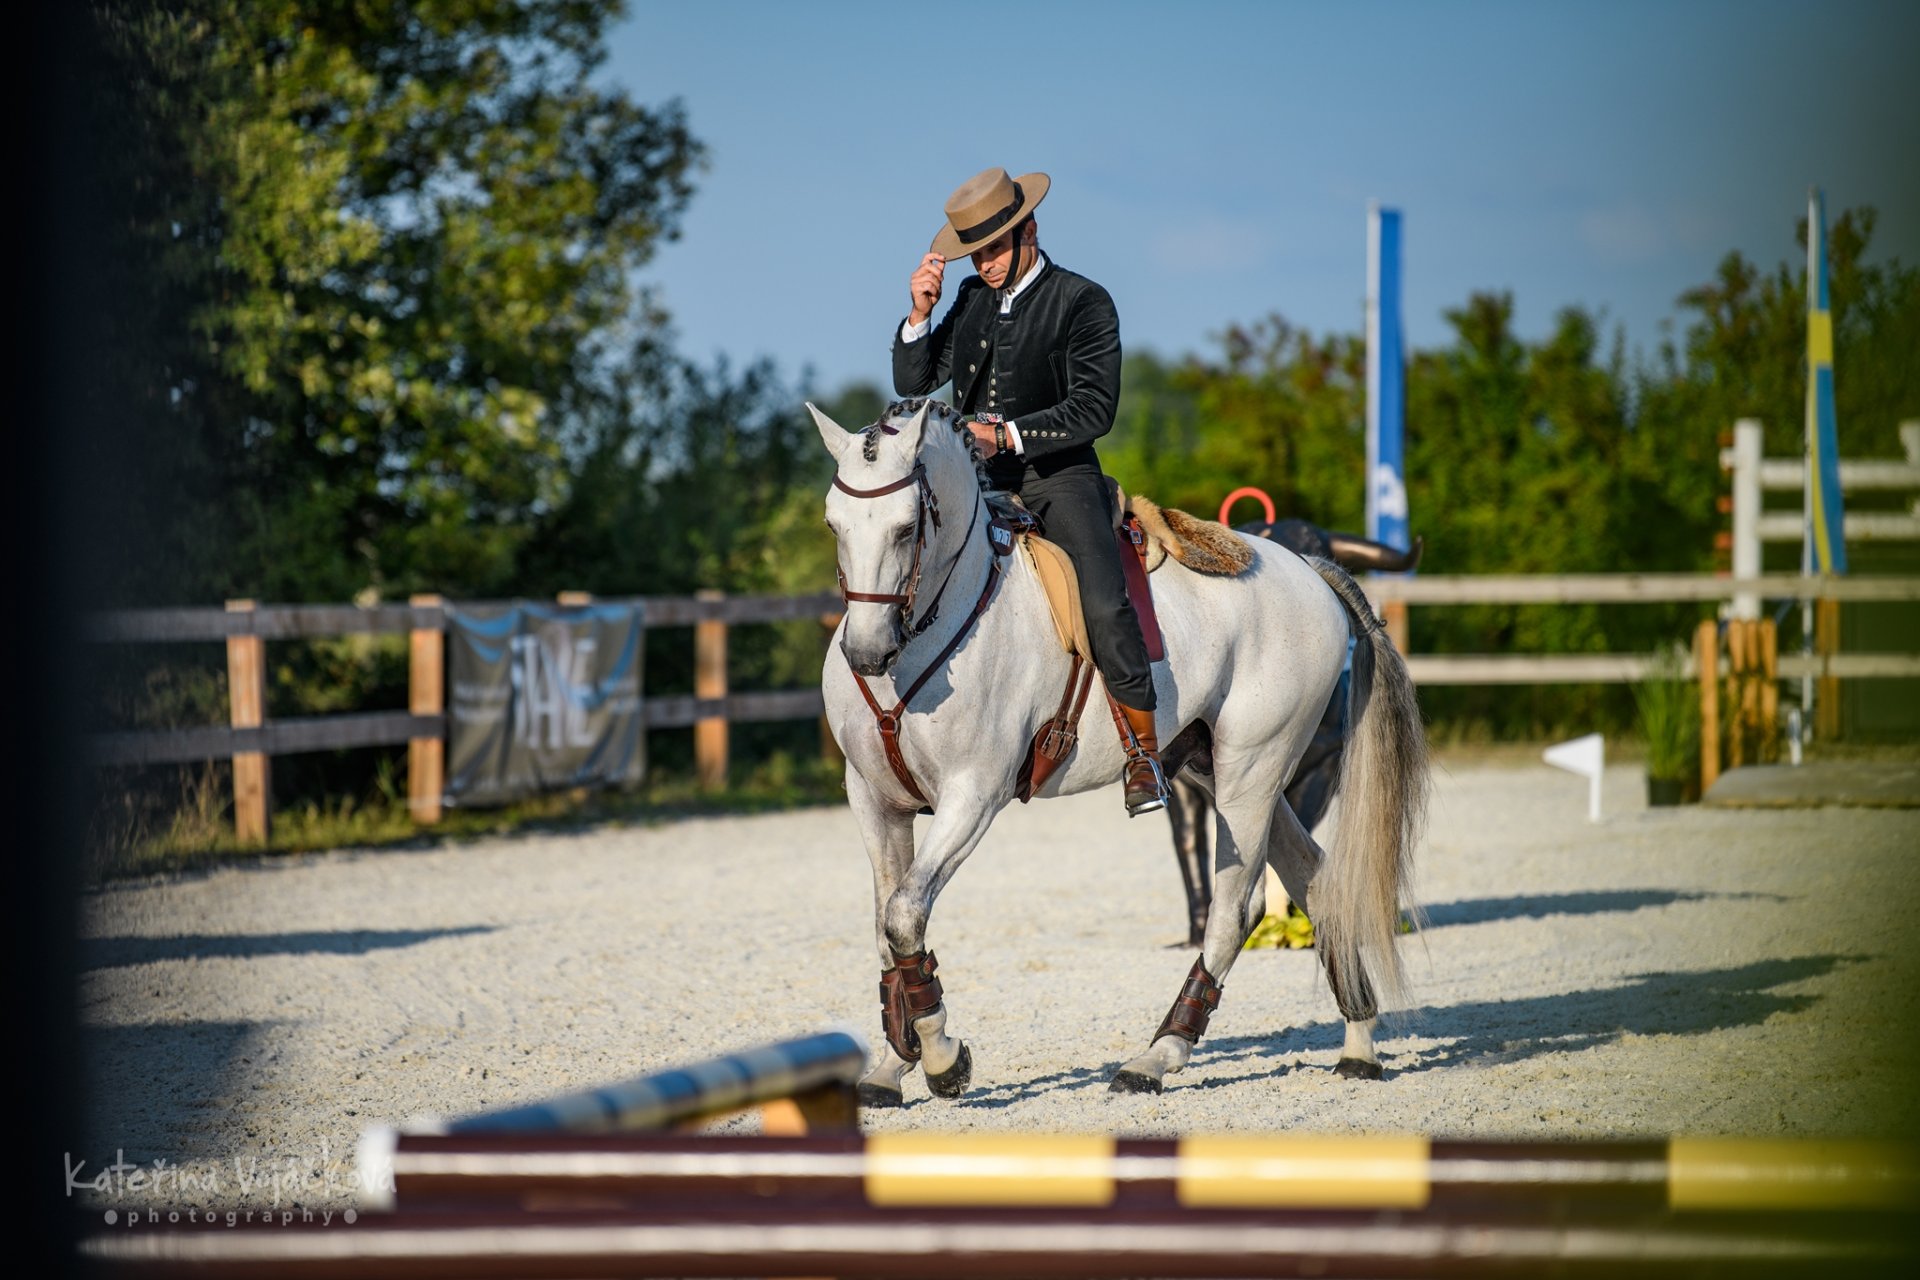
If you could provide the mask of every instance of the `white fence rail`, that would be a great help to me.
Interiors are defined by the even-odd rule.
[[[1730,601],[1750,594],[1752,598],[1849,601],[1920,601],[1920,577],[1811,577],[1776,575],[1742,578],[1695,574],[1570,574],[1562,575],[1475,575],[1366,578],[1361,584],[1377,608],[1390,603],[1425,606],[1660,603]],[[1646,654],[1576,654],[1538,655],[1413,653],[1407,660],[1414,681],[1427,685],[1499,685],[1633,682],[1645,676],[1653,659]],[[1777,672],[1782,679],[1920,678],[1920,652],[1913,653],[1781,655]],[[1690,657],[1685,670],[1689,679],[1696,674]]]

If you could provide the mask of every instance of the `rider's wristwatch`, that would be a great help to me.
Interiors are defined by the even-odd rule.
[[[996,449],[1005,452],[1009,446],[1004,417],[1000,414],[990,413],[975,414],[975,421],[992,424]]]

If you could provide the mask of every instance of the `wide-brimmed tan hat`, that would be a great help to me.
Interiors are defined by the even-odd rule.
[[[947,222],[932,241],[931,250],[948,260],[966,257],[1032,213],[1049,192],[1050,180],[1047,174],[1034,171],[1013,180],[1002,167],[982,171],[955,190],[946,203]]]

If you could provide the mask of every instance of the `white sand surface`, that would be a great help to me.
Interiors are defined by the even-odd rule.
[[[1212,1131],[1416,1131],[1437,1136],[1522,1138],[1734,1134],[1920,1134],[1909,1049],[1920,992],[1920,945],[1915,944],[1920,811],[1647,809],[1637,768],[1610,769],[1604,822],[1587,823],[1584,782],[1537,765],[1441,768],[1418,886],[1431,927],[1406,941],[1417,1003],[1383,1030],[1384,1082],[1335,1078],[1341,1024],[1311,951],[1245,953],[1193,1064],[1158,1096],[1110,1095],[1107,1077],[1146,1042],[1188,969],[1182,896],[1164,821],[1127,821],[1115,791],[1009,809],[937,905],[931,931],[955,1030],[972,1044],[975,1082],[964,1099],[942,1103],[910,1076],[906,1108],[867,1117],[871,1129],[1098,1131],[1140,1136]],[[537,1099],[844,1023],[879,1038],[870,876],[850,814],[834,808],[389,851],[340,851],[104,886],[84,901],[81,1003],[89,1058],[90,1120],[70,1151],[72,1181],[90,1181],[125,1153],[120,1175],[93,1199],[134,1206],[252,1203],[344,1207],[360,1201],[352,1147],[362,1128]]]

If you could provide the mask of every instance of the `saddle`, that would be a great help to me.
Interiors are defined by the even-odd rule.
[[[1013,500],[1011,510],[996,515],[990,531],[996,553],[1023,552],[1043,587],[1059,644],[1073,659],[1060,707],[1036,734],[1018,779],[1015,795],[1025,804],[1077,745],[1078,723],[1094,676],[1092,653],[1076,571],[1065,550],[1040,535],[1036,520]],[[1235,577],[1253,563],[1251,548],[1226,526],[1125,494],[1113,480],[1116,535],[1130,602],[1140,624],[1150,663],[1165,660],[1164,642],[1153,600],[1148,576],[1170,557],[1199,573]]]

